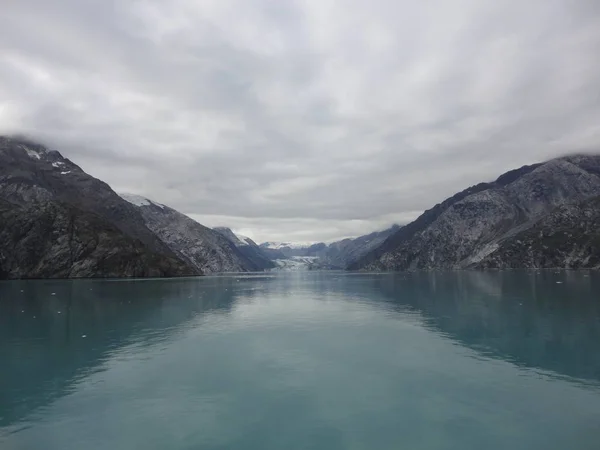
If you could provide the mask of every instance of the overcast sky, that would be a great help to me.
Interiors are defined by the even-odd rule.
[[[474,183],[489,180],[512,168],[573,151],[594,151],[600,149],[600,0],[101,0],[0,0],[0,133],[24,133],[55,148],[91,174],[109,183],[115,190],[140,194],[173,207],[209,226],[226,225],[257,240],[309,242],[362,234],[415,218],[423,210]]]

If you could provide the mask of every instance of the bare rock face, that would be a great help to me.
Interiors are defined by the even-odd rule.
[[[498,242],[494,251],[484,257],[473,266],[477,268],[531,268],[600,269],[600,197],[595,197],[590,200],[562,206],[533,223],[527,228]]]
[[[130,238],[109,222],[97,215],[66,205],[55,202],[48,202],[27,207],[13,204],[0,199],[0,278],[8,279],[23,278],[166,277],[198,274],[181,260],[156,253],[147,248],[141,241]]]
[[[185,215],[171,208],[143,197],[129,194],[119,194],[140,212],[146,226],[167,246],[182,259],[204,273],[237,272],[257,271],[262,269],[245,255],[237,246],[218,232],[204,226]]]
[[[480,184],[458,194],[426,212],[414,222],[404,227],[389,238],[376,250],[354,264],[351,268],[373,270],[400,270],[445,268],[452,269],[478,266],[482,261],[490,261],[491,256],[500,248],[500,244],[526,229],[559,207],[583,201],[600,195],[600,156],[577,155],[553,160],[540,165],[524,167],[501,176],[496,182]],[[527,267],[526,262],[512,261],[510,267]]]
[[[274,268],[275,265],[269,256],[251,239],[245,236],[237,235],[229,228],[225,227],[216,227],[213,230],[225,237],[230,242],[234,245],[237,249],[251,264],[251,270],[258,271]]]
[[[14,278],[49,277],[136,276],[174,276],[197,275],[202,273],[178,257],[145,225],[143,217],[135,207],[122,199],[105,183],[89,175],[59,153],[23,139],[0,137],[0,200],[4,201],[1,228],[5,240],[0,244],[3,252],[1,261],[0,276]],[[99,247],[92,251],[75,252],[77,258],[68,259],[62,243],[71,228],[65,225],[72,221],[79,226],[77,236],[93,247],[96,237]],[[28,225],[29,233],[25,235],[19,234],[15,224]],[[46,226],[42,228],[37,224],[28,222],[28,216],[41,220]],[[32,242],[51,253],[39,253]],[[86,235],[85,224],[89,224],[91,236]],[[112,268],[105,264],[118,261]],[[40,259],[39,265],[32,264],[35,259]],[[127,258],[133,259],[128,264],[124,263]]]

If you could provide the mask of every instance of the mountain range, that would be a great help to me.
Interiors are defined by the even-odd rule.
[[[237,249],[252,265],[250,270],[255,270],[253,271],[275,268],[275,265],[269,255],[265,254],[257,244],[251,239],[245,236],[235,234],[230,228],[224,227],[218,227],[213,230],[220,234],[230,241]]]
[[[132,194],[117,194],[105,183],[89,175],[58,152],[26,139],[0,137],[0,278],[139,277],[192,276],[224,272],[311,269],[390,270],[522,268],[600,268],[600,155],[572,155],[510,171],[491,182],[481,183],[459,192],[425,212],[411,223],[331,243],[300,244],[269,242],[260,244],[225,227],[210,228],[163,204]]]
[[[57,151],[51,151],[40,145],[21,139],[0,137],[0,278],[103,277],[125,276],[132,277],[176,276],[197,275],[202,273],[181,260],[152,232],[145,226],[144,219],[135,207],[121,198],[105,183],[92,177]]]
[[[269,265],[270,261],[256,261],[246,256],[246,252],[226,236],[219,232],[204,226],[185,215],[167,206],[137,195],[120,193],[122,198],[136,207],[142,216],[147,227],[154,233],[181,259],[202,273],[207,274],[226,272],[236,272],[259,271],[274,265]]]
[[[494,182],[478,184],[453,196],[424,213],[413,222],[404,226],[369,253],[349,265],[349,269],[376,270],[449,269],[480,268],[493,267],[578,268],[583,267],[598,268],[598,250],[594,228],[600,196],[600,155],[573,155],[507,172]],[[573,227],[569,235],[568,227]]]
[[[172,208],[136,195],[116,193],[105,183],[89,175],[58,152],[24,139],[0,137],[0,278],[149,277],[191,276],[221,272],[244,272],[261,270],[276,266],[266,256],[253,257],[221,233],[204,226]]]
[[[359,259],[375,248],[382,244],[386,239],[402,227],[398,225],[394,225],[386,230],[375,232],[355,238],[348,238],[330,243],[299,244],[272,242],[267,242],[260,244],[260,248],[273,259],[277,260],[292,259],[296,258],[296,261],[303,260],[300,258],[318,258],[311,260],[310,266],[315,267],[331,269],[345,269],[351,263]]]

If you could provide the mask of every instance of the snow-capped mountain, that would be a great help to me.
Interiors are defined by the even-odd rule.
[[[148,229],[137,209],[117,195],[107,184],[89,175],[58,152],[22,138],[0,137],[0,278],[138,277],[196,275],[201,273],[181,260]]]
[[[152,201],[146,198],[139,195],[132,194],[126,193],[120,193],[121,198],[138,207],[143,206],[148,206],[153,205],[162,208],[166,207],[165,205]]]
[[[308,257],[297,256],[287,259],[279,259],[274,261],[276,266],[274,270],[277,271],[303,271],[307,270],[320,269],[319,261],[319,257]]]
[[[180,257],[205,273],[232,272],[241,272],[261,270],[255,263],[248,258],[231,242],[221,234],[209,228],[204,226],[185,215],[167,206],[138,195],[122,193],[121,197],[136,207],[142,215],[148,228],[154,232],[171,250],[177,253]]]
[[[311,268],[334,269],[344,269],[351,263],[360,258],[378,246],[399,229],[399,225],[395,225],[391,228],[355,238],[349,238],[328,244],[320,242],[311,244],[279,242],[265,242],[260,245],[261,249],[272,259],[277,261],[294,260],[288,264],[294,267],[298,266],[298,258],[311,258],[302,261]]]
[[[301,249],[308,248],[314,244],[310,243],[302,243],[280,242],[265,242],[259,245],[262,246],[260,247],[278,250],[285,249]]]
[[[261,270],[273,268],[275,265],[271,260],[271,258],[250,238],[239,234],[235,234],[230,228],[224,227],[217,227],[212,230],[219,233],[231,242],[238,250],[241,253],[254,264],[256,270]]]
[[[323,243],[311,244],[277,242],[276,242],[265,242],[260,244],[260,248],[273,260],[278,259],[288,259],[297,256],[309,256],[314,257],[319,256],[323,256],[323,251],[326,249],[327,245]]]
[[[249,238],[249,237],[234,233],[230,228],[226,227],[216,227],[212,229],[221,234],[231,241],[235,245],[238,247],[242,246],[253,245],[257,244]]]

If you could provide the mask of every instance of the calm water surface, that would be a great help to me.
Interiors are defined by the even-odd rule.
[[[599,450],[600,446],[600,276],[591,272],[471,272],[396,274],[298,273],[171,280],[121,281],[37,281],[0,283],[0,446],[1,450],[240,449],[260,450],[317,449],[487,449]]]

